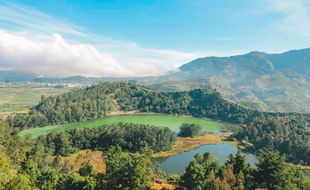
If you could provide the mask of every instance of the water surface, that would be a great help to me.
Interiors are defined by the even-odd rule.
[[[230,144],[224,143],[226,144],[214,144],[202,145],[201,147],[185,152],[170,156],[171,157],[159,158],[156,162],[156,166],[166,173],[175,173],[182,174],[185,170],[186,167],[189,163],[194,157],[197,153],[203,154],[207,152],[209,152],[213,155],[219,160],[221,164],[225,163],[227,159],[229,154],[233,154],[234,155],[236,154],[238,149]],[[256,158],[257,157],[253,154],[247,153],[242,153],[247,156],[247,160],[250,164],[251,166],[255,166]]]

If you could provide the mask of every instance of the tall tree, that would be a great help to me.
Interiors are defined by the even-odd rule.
[[[125,190],[134,189],[149,189],[153,178],[153,173],[152,169],[153,165],[148,155],[132,155],[123,153],[120,147],[117,146],[110,151],[107,156],[107,162],[106,160],[107,169],[106,173],[108,184],[107,183],[108,188],[113,189]]]
[[[186,188],[198,190],[203,189],[212,189],[214,181],[213,183],[214,176],[218,171],[219,167],[219,163],[210,153],[206,153],[202,156],[201,154],[196,154],[194,158],[189,164],[186,168],[186,169],[185,173],[181,176],[181,185]]]

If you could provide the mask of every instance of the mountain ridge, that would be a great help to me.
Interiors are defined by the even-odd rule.
[[[178,71],[172,74],[150,79],[151,86],[156,84],[157,88],[167,89],[167,85],[172,90],[185,89],[197,88],[202,85],[207,84],[212,86],[217,89],[222,93],[224,98],[240,103],[255,104],[254,108],[258,108],[267,111],[283,111],[310,112],[310,48],[298,50],[293,50],[282,53],[272,54],[256,51],[250,52],[246,54],[222,57],[217,57],[213,56],[209,57],[199,58],[189,62],[179,67]],[[166,81],[172,81],[168,85]]]
[[[94,77],[74,76],[62,78],[54,78],[34,77],[34,75],[27,79],[34,82],[47,83],[80,83],[84,85],[90,85],[102,82],[124,81],[151,86],[151,87],[165,91],[191,90],[197,88],[209,85],[216,89],[222,94],[224,98],[237,103],[265,111],[298,112],[310,113],[310,48],[292,50],[281,53],[275,53],[271,54],[260,51],[253,51],[245,54],[222,57],[211,56],[196,59],[186,63],[173,72],[169,72],[160,76],[144,77],[123,77],[119,78],[107,77],[96,78]],[[4,80],[0,73],[0,81],[20,81],[13,77],[13,80]]]

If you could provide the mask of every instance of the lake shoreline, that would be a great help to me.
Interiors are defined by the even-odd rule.
[[[176,141],[171,150],[154,153],[152,156],[152,158],[160,158],[167,157],[184,152],[193,150],[194,149],[206,144],[219,144],[223,143],[219,135],[215,134],[208,134],[204,135],[198,136],[192,138],[190,137],[178,137]]]

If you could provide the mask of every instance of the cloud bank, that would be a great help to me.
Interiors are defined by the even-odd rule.
[[[157,75],[175,69],[181,64],[198,57],[196,54],[185,53],[172,50],[151,49],[147,49],[137,46],[128,47],[125,43],[124,47],[116,48],[120,51],[110,51],[100,50],[92,44],[72,42],[64,39],[60,34],[55,34],[38,38],[25,34],[16,33],[0,30],[0,68],[29,71],[47,76],[67,76],[78,75],[99,77],[114,76],[138,76]],[[123,50],[127,48],[129,50]]]
[[[199,54],[189,53],[166,49],[160,49],[144,48],[133,42],[120,41],[91,33],[81,27],[60,20],[28,7],[15,4],[8,4],[0,5],[0,28],[7,28],[0,30],[0,69],[7,69],[29,71],[38,74],[48,76],[57,76],[62,77],[67,76],[78,75],[100,77],[115,76],[113,77],[158,75],[173,70],[185,63],[200,56]]]

